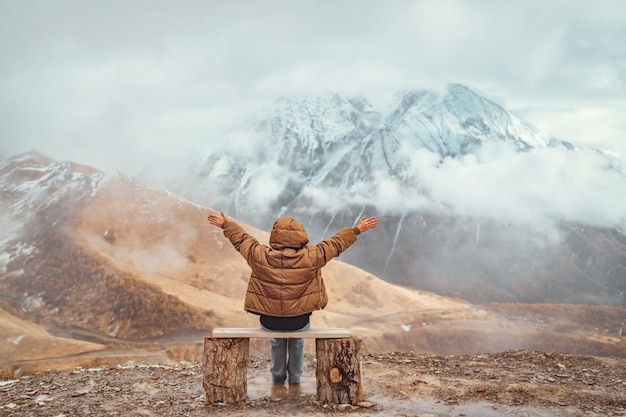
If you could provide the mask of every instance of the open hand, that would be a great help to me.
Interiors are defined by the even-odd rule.
[[[222,228],[224,223],[228,221],[228,220],[227,216],[221,211],[219,212],[220,216],[212,214],[208,216],[207,215],[208,222],[218,227]]]
[[[376,227],[378,223],[378,218],[374,217],[367,218],[365,214],[359,221],[359,222],[357,226],[361,233],[374,228]]]

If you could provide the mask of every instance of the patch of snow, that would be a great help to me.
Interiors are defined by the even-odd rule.
[[[45,305],[45,302],[44,302],[42,297],[38,296],[39,297],[31,296],[27,296],[24,300],[22,308],[22,311],[26,312],[32,310],[37,309]]]
[[[0,265],[2,272],[7,272],[6,267],[6,266],[9,262],[11,258],[8,252],[0,252]]]
[[[16,246],[15,256],[27,256],[31,254],[35,248],[35,244],[28,244],[24,242],[19,242]]]
[[[16,336],[7,338],[7,342],[17,345],[21,343],[25,336],[23,335],[18,335],[20,336]]]
[[[108,333],[108,335],[112,337],[116,337],[120,329],[120,325],[118,325],[113,331]]]
[[[39,404],[41,405],[43,403],[47,401],[51,401],[55,398],[51,396],[46,394],[42,394],[42,395],[37,396],[34,401]]]

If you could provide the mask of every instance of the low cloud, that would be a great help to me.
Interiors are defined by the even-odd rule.
[[[489,218],[523,224],[536,224],[559,221],[578,222],[595,226],[626,226],[626,176],[611,166],[610,159],[595,150],[587,149],[567,150],[563,148],[535,148],[526,152],[518,152],[513,145],[502,143],[490,143],[484,145],[477,153],[455,158],[447,158],[441,161],[430,152],[418,150],[409,156],[413,172],[429,197],[432,209],[439,210],[445,208],[456,215]]]
[[[252,207],[261,214],[267,212],[271,204],[275,203],[283,188],[284,190],[290,175],[284,175],[282,168],[274,164],[264,164],[259,167],[249,176],[248,201],[252,203]]]
[[[520,153],[512,143],[486,143],[477,153],[443,159],[438,155],[423,149],[402,152],[409,163],[409,171],[415,182],[408,187],[383,172],[376,174],[373,184],[357,184],[350,190],[313,186],[305,187],[300,195],[308,200],[307,211],[334,213],[347,206],[373,206],[382,214],[401,215],[409,211],[417,211],[479,219],[490,219],[522,226],[533,226],[544,230],[561,221],[579,223],[592,226],[626,228],[626,176],[617,168],[620,162],[594,149],[536,148]],[[250,188],[254,193],[255,207],[274,201],[283,188],[289,175],[284,167],[275,166],[270,169],[263,169]]]

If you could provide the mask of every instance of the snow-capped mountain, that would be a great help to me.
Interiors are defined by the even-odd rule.
[[[577,227],[578,218],[562,220],[560,211],[569,212],[570,208],[554,207],[546,215],[552,226],[529,227],[522,221],[507,221],[507,211],[525,211],[529,200],[545,206],[546,194],[559,193],[567,184],[568,171],[558,174],[564,185],[555,184],[552,191],[534,192],[544,179],[536,175],[531,180],[511,175],[501,183],[496,176],[507,172],[506,166],[492,175],[484,175],[475,187],[480,192],[489,187],[518,188],[504,196],[492,194],[493,201],[473,201],[484,197],[463,192],[464,173],[474,174],[478,162],[497,162],[501,154],[533,155],[527,160],[518,158],[513,161],[527,171],[540,167],[530,165],[577,155],[578,148],[543,132],[497,104],[458,84],[451,84],[444,95],[429,91],[407,91],[400,93],[386,110],[377,110],[363,97],[349,99],[339,96],[285,98],[278,102],[272,116],[255,123],[257,141],[252,152],[216,150],[182,185],[172,190],[197,203],[225,211],[232,216],[267,230],[277,216],[292,216],[300,219],[308,226],[311,239],[316,242],[341,227],[354,224],[362,214],[375,214],[383,218],[383,230],[346,256],[348,261],[360,260],[361,266],[390,281],[456,294],[468,286],[478,288],[487,283],[499,282],[493,296],[477,298],[519,299],[517,282],[534,282],[554,274],[556,280],[584,281],[592,277],[611,282],[611,289],[599,298],[622,300],[626,238],[620,228]],[[439,187],[439,166],[450,167],[446,181],[462,185]],[[488,211],[484,215],[474,208],[480,204],[484,206],[499,202],[505,209]],[[586,294],[573,292],[558,299],[584,302]],[[595,239],[603,240],[608,257],[601,254],[590,242]],[[546,292],[527,285],[521,293],[534,292],[529,297],[544,296]],[[524,213],[532,221],[536,215]],[[610,162],[602,163],[612,170]]]
[[[430,91],[412,91],[402,94],[392,113],[386,118],[385,125],[390,131],[390,136],[399,141],[409,139],[414,147],[427,149],[442,156],[456,156],[475,151],[482,144],[492,141],[511,141],[521,150],[532,148],[560,145],[572,146],[547,135],[500,106],[478,95],[463,85],[450,84],[446,95],[440,96]]]
[[[557,147],[574,148],[571,144],[549,136],[498,105],[476,94],[464,86],[452,83],[443,97],[431,91],[407,91],[399,94],[386,112],[375,111],[365,98],[348,99],[340,96],[284,98],[278,102],[273,116],[256,124],[260,140],[259,151],[252,154],[239,152],[218,152],[208,156],[206,163],[195,172],[185,188],[180,187],[175,190],[196,202],[221,207],[256,223],[261,219],[250,217],[261,209],[274,215],[287,211],[303,198],[312,211],[327,211],[327,201],[316,202],[316,190],[332,190],[335,197],[343,200],[341,205],[350,204],[349,199],[357,204],[375,205],[372,190],[383,184],[394,184],[419,189],[420,183],[410,158],[417,151],[423,150],[443,158],[456,157],[475,152],[486,144],[498,142],[511,144],[520,151],[541,147]],[[261,182],[272,185],[273,198],[268,208],[260,204],[256,188],[263,188]]]

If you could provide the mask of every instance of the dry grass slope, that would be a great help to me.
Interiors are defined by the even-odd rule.
[[[10,275],[4,282],[5,296],[11,296],[13,308],[21,309],[21,298],[26,294],[26,308],[31,316],[39,320],[62,328],[70,325],[122,339],[131,340],[150,338],[184,330],[209,328],[208,317],[182,302],[176,297],[164,293],[158,288],[143,281],[139,277],[115,267],[62,234],[48,234],[38,245],[38,254],[7,265],[10,270],[23,270],[21,274]]]

